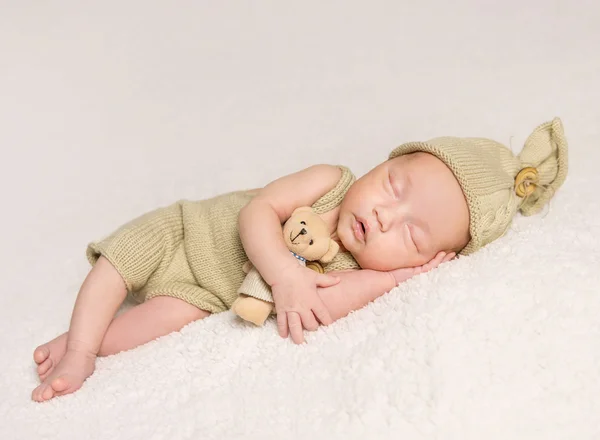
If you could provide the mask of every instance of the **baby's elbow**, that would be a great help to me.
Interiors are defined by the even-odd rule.
[[[257,196],[240,209],[238,216],[238,226],[241,233],[245,229],[250,229],[267,224],[271,221],[272,216],[274,216],[275,212],[268,202],[262,199]]]
[[[238,227],[241,234],[244,230],[252,226],[252,222],[256,217],[255,207],[252,200],[250,202],[240,209],[238,216]]]

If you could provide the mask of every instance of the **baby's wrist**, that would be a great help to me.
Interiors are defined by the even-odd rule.
[[[290,253],[291,260],[286,261],[273,270],[270,280],[263,277],[268,284],[272,287],[283,284],[301,268],[301,266],[295,258]]]
[[[398,286],[402,281],[395,275],[395,271],[390,271],[392,272],[387,272],[387,274],[389,277],[391,285],[390,289],[392,289]]]

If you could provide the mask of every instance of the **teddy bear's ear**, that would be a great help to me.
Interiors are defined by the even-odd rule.
[[[305,207],[300,207],[295,209],[292,214],[292,216],[302,212],[313,212],[313,209],[309,206],[303,206]]]
[[[339,247],[338,243],[333,240],[330,240],[329,247],[329,248],[325,255],[318,260],[323,263],[328,263],[332,261],[338,252],[339,251]]]

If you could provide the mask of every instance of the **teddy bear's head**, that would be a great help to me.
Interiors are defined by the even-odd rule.
[[[309,261],[319,261],[323,263],[329,263],[335,256],[339,250],[339,245],[331,239],[326,224],[322,218],[309,207],[302,207],[296,209],[284,225],[283,230],[284,239],[288,248],[295,253],[303,257]]]

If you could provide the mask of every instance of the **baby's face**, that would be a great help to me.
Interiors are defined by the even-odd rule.
[[[341,205],[337,232],[340,240],[362,268],[383,271],[419,266],[429,261],[440,251],[457,252],[469,242],[469,216],[468,205],[458,182],[449,168],[435,156],[425,153],[414,153],[389,160],[381,164],[359,179],[351,186]]]

